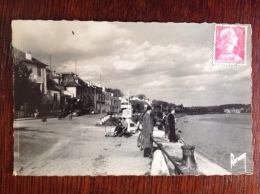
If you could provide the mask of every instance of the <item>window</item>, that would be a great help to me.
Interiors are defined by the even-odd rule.
[[[39,67],[37,67],[37,75],[40,76],[41,76],[41,68]]]

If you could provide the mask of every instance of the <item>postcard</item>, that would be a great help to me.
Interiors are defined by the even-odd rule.
[[[12,25],[12,43],[14,94],[14,146],[14,175],[25,176],[88,176],[131,175],[148,176],[219,175],[252,174],[253,168],[252,149],[251,84],[251,26],[246,24],[184,23],[168,23],[68,21],[13,20]]]

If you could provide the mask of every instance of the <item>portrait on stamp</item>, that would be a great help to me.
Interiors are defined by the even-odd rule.
[[[13,174],[23,176],[67,176],[152,175],[172,176],[185,175],[214,175],[251,174],[253,170],[252,149],[251,86],[251,25],[244,25],[180,23],[166,23],[70,21],[41,21],[13,20],[12,25],[12,41],[14,104],[13,108],[14,116],[14,142],[13,146],[14,164]]]
[[[246,26],[242,26],[222,25],[216,25],[215,28],[214,50],[214,54],[213,63],[216,64],[231,64],[235,65],[236,64],[245,65],[246,63],[246,41],[245,41],[247,30],[246,31]]]

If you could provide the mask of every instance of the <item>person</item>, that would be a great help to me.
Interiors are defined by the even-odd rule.
[[[122,123],[123,122],[119,121],[115,129],[115,130],[114,134],[115,132],[114,137],[119,136],[120,133],[121,135],[123,127],[122,128]]]
[[[137,139],[137,147],[140,147],[140,150],[143,150],[143,130],[141,129],[143,129],[141,121],[138,121],[137,124],[137,131],[141,131],[140,132]]]
[[[236,34],[232,28],[226,28],[220,32],[220,39],[221,39],[217,47],[220,51],[221,52],[218,57],[218,61],[228,62],[231,61],[233,62],[236,61],[238,62],[243,61],[241,57],[233,52],[235,46],[237,46],[238,42],[238,38],[236,35]]]
[[[47,117],[45,113],[43,113],[42,121],[43,122],[41,123],[46,125],[47,123]]]
[[[121,137],[127,132],[128,124],[126,121],[126,118],[123,118],[121,122],[122,122],[122,130],[120,134],[119,133],[119,137]]]
[[[138,132],[140,130],[141,130],[140,126],[141,128],[141,122],[138,120],[136,124]]]
[[[36,119],[39,114],[38,108],[37,110],[36,108],[34,115],[34,116]]]
[[[62,118],[62,111],[60,109],[58,112],[58,120],[61,120]]]
[[[175,129],[175,120],[174,113],[175,115],[175,110],[173,109],[169,115],[168,117],[169,129],[169,141],[172,142],[177,142],[176,134]]]
[[[165,137],[169,137],[169,125],[168,118],[169,112],[168,114],[167,112],[163,118],[163,124],[165,135]]]
[[[149,106],[148,106],[145,114],[143,118],[143,143],[144,153],[144,157],[151,157],[153,152],[153,141],[152,143],[153,128],[154,126],[153,121],[150,115],[152,110],[153,109]]]
[[[63,109],[61,114],[63,119],[65,118],[66,114],[66,110],[64,109]]]
[[[72,120],[72,111],[69,111],[69,116],[68,114],[69,120]]]

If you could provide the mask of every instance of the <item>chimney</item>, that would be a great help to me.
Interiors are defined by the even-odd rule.
[[[32,54],[30,52],[26,52],[26,59],[28,60],[32,60]]]

